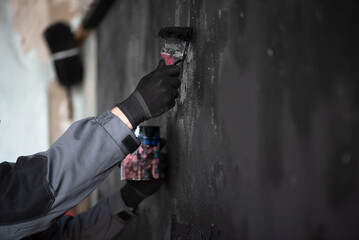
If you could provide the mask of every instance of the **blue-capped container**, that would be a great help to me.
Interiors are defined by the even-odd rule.
[[[121,180],[138,180],[136,181],[158,179],[162,177],[159,172],[159,166],[160,132],[160,126],[139,126],[132,132],[139,138],[141,142],[141,146],[134,152],[126,156],[126,157],[121,163]]]
[[[140,141],[146,145],[153,147],[153,146],[157,146],[159,145],[160,133],[160,127],[158,126],[140,126],[135,129],[135,134],[140,140]]]

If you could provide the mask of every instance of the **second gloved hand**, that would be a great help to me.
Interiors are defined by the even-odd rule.
[[[153,194],[160,188],[164,181],[163,179],[159,179],[157,180],[135,181],[127,180],[127,182],[125,186],[121,189],[121,193],[126,206],[131,208],[136,209],[140,202],[142,202],[144,199]]]
[[[136,209],[138,206],[144,199],[158,191],[164,182],[164,178],[159,179],[139,181],[133,180],[128,180],[125,186],[121,190],[122,197],[127,207],[134,209]],[[161,152],[159,155],[160,164],[159,162],[159,172],[165,175],[167,164],[167,155]],[[165,142],[162,138],[163,143]]]
[[[124,101],[116,105],[126,116],[135,130],[137,125],[144,121],[158,116],[175,106],[175,99],[179,96],[178,89],[181,84],[180,80],[178,78],[180,73],[180,69],[177,65],[166,66],[164,61],[161,60],[157,69],[152,72],[141,79],[133,93]]]

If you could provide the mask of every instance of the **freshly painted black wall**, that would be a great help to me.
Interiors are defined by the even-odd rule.
[[[129,224],[118,239],[359,239],[359,46],[359,1],[291,0],[255,0],[251,1],[231,0],[178,0],[174,1],[124,0],[116,3],[98,30],[99,78],[98,85],[99,113],[112,107],[132,92],[140,78],[154,69],[158,63],[161,40],[157,36],[158,31],[164,26],[192,26],[195,30],[195,37],[190,47],[187,59],[183,64],[181,95],[173,109],[161,117],[145,123],[161,125],[162,136],[169,142],[166,149],[170,160],[166,183],[157,194],[142,203],[137,219]],[[101,188],[103,193],[114,191],[122,185],[117,170]]]

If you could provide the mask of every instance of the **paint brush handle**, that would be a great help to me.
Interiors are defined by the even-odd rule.
[[[80,26],[75,32],[74,34],[74,38],[77,44],[81,45],[87,37],[91,30],[96,28],[100,23],[103,19],[112,5],[114,1],[115,0],[96,0],[91,3],[89,9],[84,17]]]
[[[96,28],[103,19],[114,2],[114,0],[96,0],[91,3],[90,7],[82,21],[82,25],[84,29],[92,29]]]
[[[76,31],[74,34],[74,39],[77,44],[80,45],[84,42],[90,32],[90,30],[84,29],[81,25]]]

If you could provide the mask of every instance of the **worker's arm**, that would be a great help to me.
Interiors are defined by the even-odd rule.
[[[112,239],[122,231],[125,225],[135,217],[135,214],[126,207],[122,199],[121,192],[119,191],[108,198],[104,199],[99,202],[91,209],[74,217],[66,215],[62,217],[48,229],[40,233],[34,235],[30,238],[36,240],[55,239],[80,239],[95,240],[102,239],[100,240]]]
[[[49,228],[44,231],[31,236],[31,239],[36,240],[54,239],[52,240],[70,239],[105,240],[114,239],[135,216],[135,215],[132,211],[137,208],[138,204],[143,200],[157,191],[163,183],[163,179],[158,180],[144,181],[140,183],[135,181],[130,181],[119,191],[113,194],[108,198],[104,199],[99,202],[91,209],[74,217],[65,215]]]
[[[129,153],[133,151],[139,146],[139,142],[125,122],[118,117],[115,110],[116,117],[112,112],[107,111],[99,117],[83,119],[72,124],[68,130],[45,152],[19,158],[14,166],[5,162],[0,165],[0,239],[18,239],[42,231],[47,228],[67,211],[76,205],[93,191],[109,174],[113,166],[117,164]],[[141,79],[134,93],[126,100],[118,105],[130,123],[132,127],[147,119],[158,116],[173,106],[174,99],[178,96],[177,89],[179,85],[178,80],[174,75],[178,77],[179,71],[178,67],[173,66],[167,67],[162,66]]]
[[[76,205],[93,191],[109,174],[113,166],[117,165],[127,154],[135,150],[139,145],[139,141],[128,127],[116,116],[109,111],[98,117],[85,119],[73,123],[67,131],[50,147],[48,151],[29,156],[19,158],[13,168],[7,163],[2,163],[3,174],[1,174],[1,196],[0,233],[1,239],[18,239],[47,228],[59,217]]]

